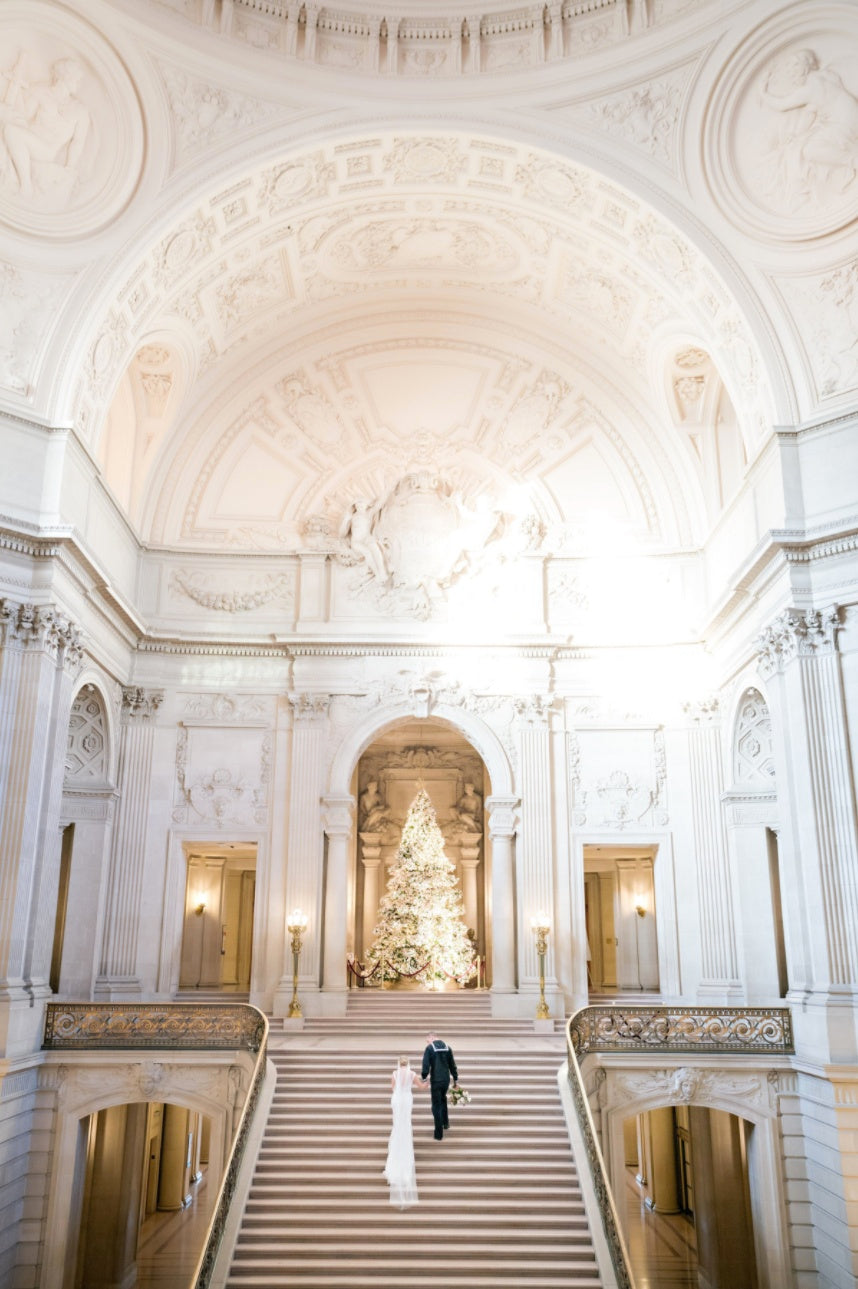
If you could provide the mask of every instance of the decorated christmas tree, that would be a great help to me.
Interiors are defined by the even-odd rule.
[[[454,866],[445,853],[443,837],[430,799],[425,789],[421,789],[410,807],[385,895],[379,905],[379,922],[375,929],[375,941],[368,954],[371,963],[380,963],[376,979],[394,979],[401,976],[439,987],[450,978],[464,983],[473,971],[473,946],[467,935],[462,898]]]

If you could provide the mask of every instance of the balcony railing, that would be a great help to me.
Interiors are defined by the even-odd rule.
[[[268,1022],[264,1014],[250,1004],[192,1004],[66,1003],[48,1004],[43,1047],[50,1050],[122,1049],[183,1050],[242,1049],[256,1053],[251,1082],[232,1144],[204,1244],[191,1283],[192,1289],[207,1289],[216,1262],[245,1149],[264,1080],[267,1052]]]
[[[609,1249],[618,1289],[634,1289],[634,1281],[628,1256],[584,1084],[580,1063],[586,1056],[599,1053],[628,1054],[693,1054],[709,1058],[728,1054],[789,1055],[794,1052],[790,1012],[786,1009],[644,1006],[595,1006],[584,1008],[573,1015],[567,1025],[568,1072],[570,1090],[601,1217],[604,1235]]]

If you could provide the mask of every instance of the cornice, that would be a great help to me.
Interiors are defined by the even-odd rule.
[[[773,433],[779,440],[790,441],[799,441],[821,435],[834,430],[858,428],[858,411],[854,410],[830,417],[820,418],[790,426],[773,426]]]
[[[11,424],[22,428],[28,431],[35,431],[50,435],[57,435],[64,436],[73,433],[73,427],[70,423],[55,425],[32,416],[26,416],[6,410],[0,410],[0,424]]]

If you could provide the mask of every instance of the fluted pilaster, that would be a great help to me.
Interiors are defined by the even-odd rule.
[[[689,731],[689,761],[691,781],[691,806],[697,874],[701,972],[699,986],[700,996],[728,999],[741,994],[738,959],[733,891],[722,801],[723,783],[721,748],[721,732],[717,701],[686,705],[686,711],[692,722]]]
[[[9,1007],[19,998],[31,1003],[34,989],[46,993],[56,902],[60,844],[59,811],[72,679],[81,659],[82,648],[79,630],[53,607],[0,599],[0,1000],[4,1000],[0,1020],[0,1054],[13,1054],[17,1041],[10,1028]]]
[[[119,799],[111,853],[103,946],[95,994],[112,998],[134,997],[141,993],[141,982],[136,970],[147,825],[156,716],[164,698],[164,691],[130,686],[122,689],[121,725],[118,776],[119,780]]]
[[[759,670],[769,684],[779,783],[785,782],[792,805],[779,834],[780,849],[791,876],[800,886],[800,909],[791,901],[791,916],[802,925],[806,946],[805,979],[796,979],[796,963],[790,963],[790,985],[817,993],[853,993],[858,987],[858,835],[845,706],[837,638],[841,615],[835,605],[821,610],[787,610],[759,635]]]

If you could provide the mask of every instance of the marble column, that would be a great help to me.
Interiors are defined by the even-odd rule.
[[[112,845],[101,961],[94,991],[94,997],[104,999],[132,999],[141,995],[142,988],[137,961],[142,889],[156,716],[164,698],[164,690],[124,687],[122,691],[121,727],[118,772],[118,805]]]
[[[460,843],[460,860],[462,875],[462,891],[466,925],[474,931],[477,943],[479,939],[479,928],[478,924],[479,914],[477,874],[480,858],[479,835],[478,840],[469,844]]]
[[[362,939],[361,952],[365,960],[368,948],[372,945],[374,938],[374,929],[377,923],[378,908],[380,895],[381,845],[381,834],[360,834],[361,848],[361,861],[363,873]]]
[[[514,837],[516,830],[519,799],[513,796],[490,796],[486,802],[492,851],[491,903],[492,945],[491,991],[494,996],[516,993],[515,929]]]
[[[723,788],[721,729],[717,699],[687,704],[685,710],[691,722],[688,732],[691,808],[697,877],[699,934],[701,972],[698,987],[698,997],[703,1002],[727,1003],[741,999],[743,992],[739,972],[733,887],[722,800]]]
[[[287,831],[286,878],[286,915],[298,907],[307,915],[308,921],[299,963],[299,989],[306,1015],[316,1010],[311,998],[319,992],[324,909],[323,899],[324,841],[321,811],[328,729],[329,696],[297,694],[290,697],[293,715]],[[290,938],[284,940],[284,959],[273,1005],[274,1015],[286,1016],[292,995],[293,967]]]
[[[791,932],[788,936],[790,995],[818,1012],[815,1032],[806,1034],[815,1056],[822,1060],[853,1062],[858,1058],[853,1010],[858,992],[858,831],[844,692],[837,643],[840,615],[835,605],[822,610],[786,610],[759,636],[760,673],[768,681],[778,786],[791,808],[782,812],[778,847],[784,867],[785,915]]]
[[[82,651],[78,629],[51,606],[0,600],[0,1054],[10,1057],[33,1048],[42,1015],[33,1005],[34,997],[47,995],[59,875],[61,837],[59,827],[64,758],[73,679]]]
[[[348,877],[350,845],[352,840],[355,800],[351,795],[325,796],[322,800],[322,817],[324,830],[328,840],[327,849],[322,987],[326,997],[325,1014],[345,1013],[348,986],[346,958],[347,952]]]

